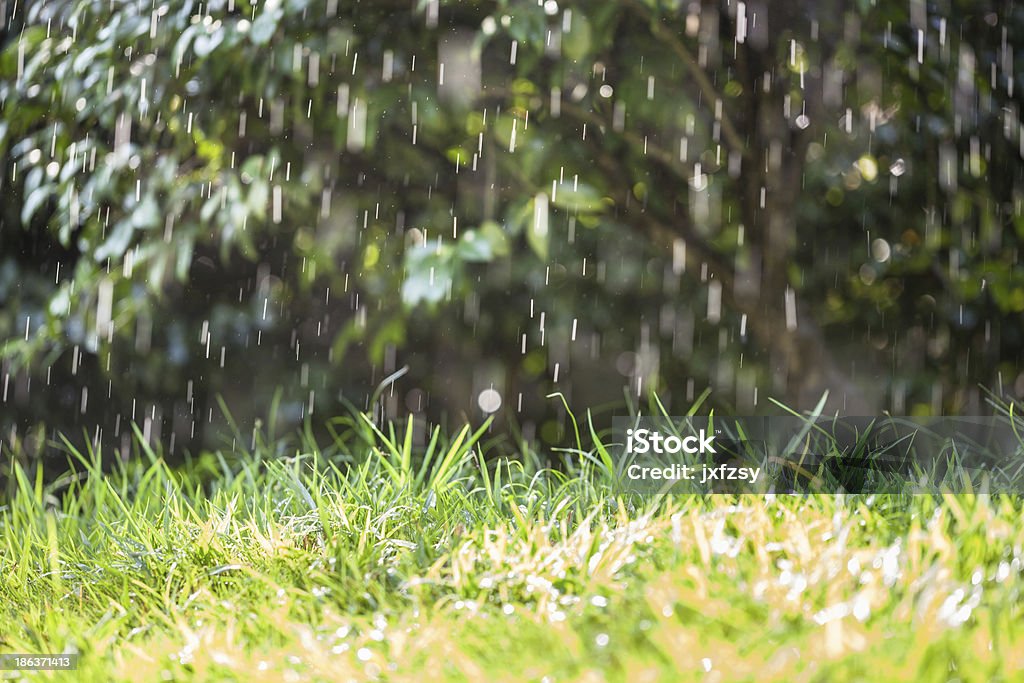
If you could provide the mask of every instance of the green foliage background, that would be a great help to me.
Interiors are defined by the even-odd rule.
[[[492,385],[502,393],[505,414],[551,442],[559,439],[559,409],[544,398],[552,390],[588,407],[655,389],[671,408],[712,387],[712,405],[744,414],[769,409],[768,395],[805,408],[830,388],[835,409],[857,412],[936,413],[981,411],[979,383],[1012,397],[1024,393],[1021,359],[1024,292],[1020,100],[1024,9],[996,1],[744,3],[707,2],[359,2],[308,0],[140,3],[53,0],[10,11],[0,62],[0,323],[3,393],[0,439],[38,449],[44,425],[126,445],[132,419],[157,436],[189,445],[222,420],[218,394],[247,429],[279,390],[275,423],[335,412],[345,400],[365,408],[375,383],[407,364],[412,371],[380,400],[384,412],[479,417],[476,395]]]

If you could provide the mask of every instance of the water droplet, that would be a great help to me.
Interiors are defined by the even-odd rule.
[[[488,414],[496,412],[501,407],[501,395],[494,388],[487,388],[479,394],[477,402],[481,410]]]

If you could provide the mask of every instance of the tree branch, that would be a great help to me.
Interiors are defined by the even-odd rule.
[[[625,0],[625,5],[630,8],[639,16],[649,22],[652,34],[669,47],[676,55],[694,78],[704,96],[714,103],[723,99],[702,68],[677,35],[665,27],[657,17],[639,0]],[[720,121],[722,133],[728,147],[746,156],[747,154],[743,141],[723,107]]]

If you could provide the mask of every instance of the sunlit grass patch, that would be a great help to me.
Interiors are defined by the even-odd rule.
[[[67,680],[348,680],[512,680],[550,678],[554,680],[1017,680],[1024,674],[1021,588],[1024,548],[1020,498],[1000,495],[815,495],[621,496],[597,452],[557,470],[545,469],[529,451],[518,462],[484,457],[480,431],[465,430],[449,440],[437,432],[426,452],[408,446],[407,429],[374,426],[356,419],[343,439],[323,449],[309,442],[292,457],[262,458],[263,445],[229,459],[210,456],[174,472],[154,453],[103,469],[99,454],[76,454],[79,474],[51,483],[15,467],[16,489],[0,513],[0,649],[10,652],[81,652],[81,668]]]

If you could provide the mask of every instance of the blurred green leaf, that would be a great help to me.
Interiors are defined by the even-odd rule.
[[[562,54],[569,59],[576,61],[582,60],[590,53],[592,40],[592,36],[590,24],[586,16],[579,9],[575,9],[572,15],[570,30],[562,34],[561,38]]]
[[[98,262],[102,262],[109,258],[115,259],[121,257],[127,249],[131,241],[134,231],[134,226],[132,222],[126,218],[117,222],[114,226],[106,240],[97,248],[94,254],[94,259]]]
[[[482,237],[489,243],[492,253],[496,256],[509,256],[510,250],[508,238],[499,224],[494,221],[486,221],[480,226],[479,231]]]
[[[459,237],[457,252],[458,257],[464,261],[471,262],[488,262],[492,260],[495,255],[490,242],[477,231],[471,230]]]
[[[601,212],[604,208],[602,198],[595,188],[584,183],[566,181],[556,185],[555,191],[552,197],[551,204],[558,208],[576,212]]]
[[[270,8],[264,7],[257,15],[249,30],[249,35],[252,42],[257,45],[266,45],[270,41],[277,29],[278,23],[283,15],[283,9],[279,7]]]

